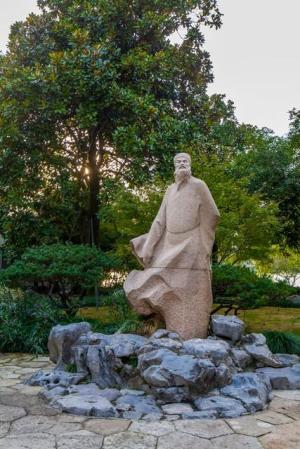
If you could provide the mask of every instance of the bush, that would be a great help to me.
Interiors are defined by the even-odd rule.
[[[285,299],[290,295],[296,292],[295,288],[290,286],[285,282],[275,282],[270,278],[266,276],[260,277],[252,270],[249,268],[223,264],[213,266],[213,294],[215,303],[226,304],[234,303],[242,308],[255,308],[261,306],[273,306],[292,305]]]
[[[106,296],[103,300],[103,305],[107,305],[112,307],[112,312],[114,325],[116,329],[115,331],[127,333],[136,333],[141,326],[141,317],[137,315],[132,307],[130,306],[125,294],[124,290],[120,288],[113,291],[110,295]]]
[[[264,334],[266,338],[268,346],[273,353],[280,353],[295,354],[300,355],[300,337],[292,333],[287,332],[271,331],[265,331]]]
[[[29,295],[22,292],[15,292],[2,288],[0,292],[0,352],[16,352],[43,353],[47,352],[47,341],[51,328],[59,322],[64,320],[65,316],[60,308],[59,308],[48,298],[34,293]]]
[[[85,245],[61,244],[46,245],[29,249],[22,255],[21,259],[15,262],[7,268],[1,271],[0,276],[0,281],[4,282],[8,287],[27,289],[29,288],[37,293],[47,294],[51,298],[55,297],[59,298],[61,305],[67,314],[71,316],[75,315],[79,307],[79,301],[83,297],[87,290],[92,288],[103,279],[105,275],[105,271],[110,269],[116,264],[116,260],[114,260],[95,248]]]
[[[86,321],[90,323],[93,331],[97,332],[112,333],[118,330],[120,323],[114,323],[107,325],[103,325],[100,321],[96,320],[67,316],[57,302],[44,295],[33,293],[27,293],[20,290],[16,291],[1,287],[0,290],[0,352],[23,352],[28,353],[43,354],[48,352],[47,346],[49,334],[53,326],[60,324],[64,325],[76,322]]]

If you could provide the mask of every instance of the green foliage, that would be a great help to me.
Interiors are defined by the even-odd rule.
[[[245,130],[244,141],[244,150],[239,156],[234,159],[231,172],[237,180],[244,176],[249,194],[258,193],[265,202],[273,202],[277,203],[278,207],[277,215],[281,224],[278,235],[277,242],[282,246],[286,245],[299,251],[300,239],[300,158],[299,147],[292,137],[297,134],[296,130],[297,126],[297,119],[295,119],[294,126],[295,130],[291,134],[289,138],[280,138],[272,135],[269,130],[264,129],[260,130],[256,128],[248,126]]]
[[[109,185],[120,180],[132,186],[142,185],[158,171],[164,174],[172,172],[169,162],[176,151],[184,148],[203,133],[209,133],[214,123],[222,123],[232,111],[217,94],[211,102],[206,93],[206,88],[212,77],[209,55],[204,48],[203,26],[220,28],[221,16],[215,0],[147,1],[142,2],[119,0],[39,0],[40,13],[30,15],[25,21],[16,23],[11,30],[7,54],[0,57],[0,226],[7,240],[6,249],[10,257],[21,253],[26,247],[58,241],[71,241],[75,243],[99,243],[99,194],[109,196]],[[182,42],[174,43],[169,37],[183,28],[185,32]]]
[[[76,364],[70,363],[69,363],[65,365],[64,370],[67,372],[72,373],[76,373],[77,371],[77,369]]]
[[[282,249],[278,246],[274,246],[272,250],[268,259],[261,261],[258,265],[259,270],[263,273],[275,275],[279,276],[291,285],[295,287],[300,279],[300,251],[295,251],[289,248]]]
[[[225,264],[213,265],[213,281],[212,281],[214,301],[216,303],[228,304],[233,303],[243,308],[254,308],[267,305],[272,306],[280,305],[290,295],[296,292],[296,289],[283,282],[274,282],[269,277],[263,276],[259,277],[254,271],[249,268]]]
[[[270,349],[273,353],[294,354],[300,355],[300,337],[292,333],[287,332],[271,331],[266,331],[262,333],[266,336],[267,343]]]
[[[229,160],[221,160],[215,156],[203,156],[196,147],[194,154],[193,170],[195,174],[206,182],[219,208],[221,217],[217,228],[214,260],[220,263],[224,262],[235,263],[252,260],[261,260],[265,258],[269,252],[279,226],[277,216],[276,218],[277,208],[273,202],[266,203],[259,194],[249,193],[247,189],[247,180],[243,179],[234,179],[230,171],[231,158]]]
[[[0,352],[19,352],[40,354],[47,353],[47,346],[49,334],[53,326],[60,324],[64,325],[76,322],[86,321],[90,323],[91,327],[94,332],[114,333],[118,330],[120,323],[113,323],[109,325],[103,325],[100,321],[91,319],[83,319],[79,317],[73,317],[67,316],[56,300],[33,292],[27,293],[20,290],[12,290],[2,286],[0,290]],[[71,370],[75,367],[69,366],[68,369]]]
[[[220,211],[221,216],[216,235],[215,258],[218,262],[229,262],[234,263],[251,260],[262,260],[268,255],[278,229],[277,208],[274,203],[265,204],[259,194],[250,194],[245,185],[245,180],[235,180],[229,172],[229,163],[220,161],[217,157],[212,156],[208,157],[201,154],[200,150],[194,149],[192,167],[194,175],[204,180],[211,191]],[[161,203],[164,192],[168,186],[173,180],[170,178],[162,180],[158,175],[153,185],[134,190],[123,186],[116,187],[109,203],[102,209],[101,218],[104,245],[118,255],[125,270],[136,268],[136,262],[131,254],[128,243],[131,239],[148,231]]]
[[[46,353],[47,349],[47,342],[50,331],[53,326],[66,319],[61,309],[50,299],[33,293],[29,294],[25,294],[21,292],[11,291],[2,287],[0,291],[0,352]]]
[[[28,249],[19,260],[0,272],[0,280],[10,287],[20,287],[24,289],[30,287],[31,289],[41,293],[46,293],[50,298],[56,295],[60,298],[61,303],[66,311],[69,315],[74,315],[79,307],[78,301],[84,294],[87,290],[92,288],[104,278],[105,270],[111,269],[113,265],[113,260],[94,247],[90,247],[86,245],[58,244],[54,244]]]
[[[112,307],[112,318],[118,332],[129,333],[135,333],[141,325],[141,317],[137,315],[131,306],[130,306],[123,289],[116,289],[112,294],[103,299],[103,304]]]

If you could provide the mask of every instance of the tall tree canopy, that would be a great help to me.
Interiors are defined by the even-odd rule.
[[[224,103],[220,96],[207,97],[206,86],[212,79],[211,61],[204,47],[203,26],[219,28],[221,22],[216,0],[125,0],[39,0],[40,14],[32,14],[23,22],[18,22],[12,27],[7,53],[0,58],[0,224],[11,244],[18,240],[20,247],[62,239],[99,244],[99,193],[104,198],[118,178],[130,185],[140,185],[152,176],[156,169],[163,173],[171,169],[169,162],[176,151],[186,149],[195,139],[206,141],[214,125],[232,118],[232,107]],[[177,43],[171,36],[184,29],[184,37]]]
[[[299,139],[299,117],[295,115],[294,120],[291,124],[291,131],[289,137],[279,137],[275,136],[267,129],[258,129],[254,127],[248,126],[244,128],[244,151],[235,158],[232,165],[232,174],[238,179],[245,177],[248,190],[251,193],[258,193],[266,203],[275,201],[278,205],[278,211],[277,215],[281,223],[280,230],[278,234],[277,241],[281,247],[287,246],[295,249],[299,251],[300,245],[300,162]]]

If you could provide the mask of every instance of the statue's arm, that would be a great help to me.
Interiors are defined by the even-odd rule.
[[[213,198],[206,184],[203,181],[201,184],[201,195],[200,218],[200,230],[202,237],[202,241],[204,246],[206,250],[206,256],[210,257],[211,255],[215,237],[215,232],[217,224],[219,220],[220,214]]]

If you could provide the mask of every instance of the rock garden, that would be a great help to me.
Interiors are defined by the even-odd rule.
[[[112,335],[91,332],[89,323],[76,323],[64,326],[58,325],[53,328],[49,337],[49,345],[50,359],[57,364],[53,371],[37,371],[26,381],[29,385],[45,387],[39,394],[53,407],[72,414],[108,418],[119,418],[152,421],[167,420],[232,418],[265,410],[272,399],[272,390],[294,390],[300,388],[300,360],[298,356],[289,354],[272,354],[267,345],[265,337],[261,334],[244,334],[244,322],[235,316],[211,315],[210,336],[206,339],[196,338],[184,341],[175,333],[162,329],[158,330],[149,338],[138,335],[117,333]]]

